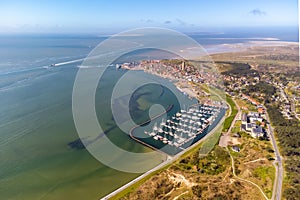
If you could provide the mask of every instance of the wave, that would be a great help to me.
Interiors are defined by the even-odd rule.
[[[48,66],[43,66],[39,67],[27,68],[17,69],[10,71],[0,73],[0,76],[4,75],[8,75],[22,72],[26,72],[33,71],[41,69],[45,69],[46,67],[50,67]]]
[[[30,84],[16,85],[17,83],[4,87],[0,88],[0,92],[8,91],[9,90],[23,87],[27,86]],[[26,80],[21,80],[23,81],[18,81],[18,83],[23,82]]]
[[[8,91],[9,90],[24,87],[29,85],[31,84],[26,84],[29,80],[33,80],[44,77],[54,74],[52,73],[48,73],[47,72],[43,73],[31,74],[25,77],[19,77],[18,80],[10,81],[9,80],[1,84],[0,85],[0,92]],[[47,68],[48,70],[50,69],[48,68]]]
[[[39,66],[38,67],[22,68],[15,68],[9,71],[6,71],[0,72],[0,76],[3,75],[8,75],[17,73],[24,72],[32,71],[42,69],[48,69],[52,67],[61,66],[74,63],[81,62],[86,58],[84,57],[82,58],[77,59],[61,62],[53,62],[52,64]],[[51,57],[52,58],[47,58],[48,61],[55,61],[60,60],[63,58],[59,58]],[[37,59],[38,60],[33,61],[33,63],[41,61]],[[65,58],[70,58],[73,56],[69,56],[67,57],[62,57]],[[85,56],[87,55],[83,55],[81,56]],[[40,59],[43,60],[45,59]]]
[[[43,120],[40,118],[40,114],[47,111],[52,109],[57,108],[61,105],[55,105],[49,106],[45,108],[40,109],[36,111],[27,113],[20,117],[11,121],[9,120],[6,122],[0,124],[0,128],[3,128],[7,126],[12,126],[16,128],[18,128],[6,135],[0,135],[0,146],[3,146],[8,144],[24,136],[33,132],[43,126],[49,123],[49,121],[47,120]],[[31,119],[28,121],[34,121],[36,125],[25,128],[25,126],[14,126],[14,124],[18,124],[22,123],[22,120],[26,120],[27,119]]]
[[[78,65],[77,68],[84,69],[89,69],[94,68],[97,66],[92,66],[82,65]]]
[[[49,66],[55,66],[53,67],[60,66],[70,64],[78,62],[81,62],[85,59],[83,58],[79,59],[63,62],[59,63],[55,63]]]

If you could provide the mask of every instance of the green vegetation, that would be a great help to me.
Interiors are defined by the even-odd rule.
[[[154,193],[153,198],[154,199],[159,199],[163,198],[165,194],[169,193],[173,188],[174,187],[169,180],[170,179],[165,178],[163,179],[159,182],[156,183],[156,188],[157,188]]]
[[[150,181],[155,177],[160,175],[160,174],[165,172],[166,170],[174,168],[189,172],[190,171],[197,171],[202,164],[204,163],[200,162],[199,152],[204,154],[208,154],[215,146],[217,144],[221,134],[221,125],[215,132],[206,139],[204,143],[201,143],[192,148],[181,156],[181,160],[176,164],[170,164],[159,170],[150,174],[141,180],[137,182],[132,185],[111,198],[112,200],[117,199],[126,199],[131,194],[137,191],[139,187],[141,187],[145,182]],[[224,150],[217,146],[218,149],[213,151],[213,153],[209,155],[206,159],[207,173],[213,174],[220,173],[224,171],[228,165],[224,163],[229,161],[228,157],[226,162],[225,153],[229,156]],[[151,197],[156,198],[160,198],[168,192],[174,188],[181,186],[179,185],[175,186],[171,186],[167,180],[153,180],[156,182],[155,191]],[[214,156],[218,156],[219,160],[217,163],[214,163]],[[198,189],[198,195],[200,195],[198,186],[192,189],[195,193]]]
[[[243,91],[247,94],[254,93],[254,92],[256,93],[258,92],[263,94],[267,96],[268,97],[270,97],[275,94],[276,90],[277,89],[273,86],[265,82],[261,81],[255,85],[250,85],[248,86],[246,91]]]
[[[187,60],[175,59],[162,59],[161,62],[162,63],[166,65],[181,65],[183,61],[185,62],[189,62]]]
[[[253,77],[257,75],[259,73],[255,70],[251,69],[251,67],[250,65],[245,63],[227,62],[216,62],[219,67],[219,69],[223,75],[240,76],[251,76]]]
[[[299,123],[296,119],[290,120],[284,118],[277,107],[273,106],[268,106],[267,108],[270,119],[275,130],[276,135],[279,141],[280,148],[282,153],[285,158],[285,169],[287,173],[287,181],[284,192],[284,197],[291,200],[296,199],[297,196],[300,196],[300,162],[299,158],[300,154],[300,134]]]
[[[172,165],[170,164],[156,171],[151,173],[142,179],[136,182],[130,186],[116,194],[116,195],[110,198],[110,200],[113,200],[122,199],[122,197],[123,197],[135,191],[136,191],[137,188],[148,180],[152,177],[160,173],[166,169],[170,167],[168,166]]]
[[[231,125],[231,124],[235,117],[238,111],[234,102],[230,96],[228,95],[226,95],[226,100],[229,105],[231,108],[231,112],[230,116],[227,117],[224,122],[223,130],[221,131],[226,132],[227,132]]]
[[[230,158],[228,153],[225,149],[218,146],[215,146],[214,150],[209,153],[208,156],[205,157],[198,161],[197,170],[201,173],[212,175],[220,174],[220,173],[224,172],[227,166],[230,165]]]
[[[240,130],[240,126],[234,126],[231,131],[231,133],[238,133]]]
[[[205,140],[201,146],[200,150],[199,151],[199,155],[202,156],[200,155],[205,155],[209,153],[215,146],[219,141],[219,140],[222,132],[221,125],[216,131]]]
[[[214,175],[220,174],[220,173],[224,172],[227,167],[230,163],[230,159],[228,154],[226,150],[218,146],[215,146],[214,150],[210,152],[207,156],[203,157],[200,160],[199,154],[200,153],[196,152],[191,155],[187,157],[182,158],[173,168],[177,168],[182,170],[185,171],[197,171],[203,174]]]
[[[200,156],[201,155],[205,155],[209,153],[214,147],[218,142],[222,133],[223,132],[228,131],[229,128],[238,111],[234,102],[230,96],[228,95],[226,95],[226,100],[229,105],[231,109],[231,115],[226,118],[225,119],[222,130],[219,128],[208,138],[205,140],[199,151]],[[215,92],[219,92],[219,93],[221,92],[216,89],[214,89]]]
[[[243,138],[252,138],[249,133],[245,132],[246,131],[242,131],[238,132],[241,136]]]
[[[230,116],[225,119],[223,130],[225,132],[227,132],[230,127],[233,120],[234,120],[235,116],[230,115]]]
[[[193,185],[192,190],[193,194],[200,198],[202,197],[202,195],[203,191],[207,191],[208,187],[207,186],[203,186],[198,185],[194,186]]]
[[[289,84],[299,84],[299,56],[298,45],[293,46],[279,47],[261,47],[241,52],[228,53],[213,55],[214,59],[221,62],[217,62],[222,74],[237,78],[244,76],[248,85],[243,85],[238,82],[232,83],[229,77],[223,84],[232,86],[231,90],[236,88],[241,89],[242,92],[264,104],[267,108],[270,118],[276,134],[281,152],[284,157],[285,175],[283,198],[288,200],[299,199],[300,195],[300,162],[299,158],[300,152],[300,144],[299,122],[294,119],[288,120],[283,117],[279,109],[282,103],[278,97],[281,96],[271,82],[279,83],[285,86]],[[248,146],[244,144],[240,153],[246,155],[254,155],[256,159],[258,153],[268,159],[264,162],[271,162],[274,158],[274,153],[267,147],[262,155],[259,147],[254,143],[249,143]],[[260,82],[254,79],[252,72],[246,67],[242,65],[235,67],[236,71],[230,71],[234,69],[233,61],[238,62],[250,63],[257,71],[257,77],[261,80],[266,80]],[[251,139],[248,134],[241,132],[242,139]],[[260,177],[263,170],[258,170],[256,173],[257,177]],[[264,188],[265,193],[270,197],[270,192],[266,191],[270,188]],[[292,91],[285,91],[290,97],[293,95]],[[245,168],[248,169],[255,163],[249,163]],[[257,152],[257,154],[252,154],[251,151]],[[296,109],[299,113],[300,108],[297,109],[297,102]],[[260,145],[264,141],[258,141]],[[253,86],[252,83],[258,83]],[[247,106],[250,111],[252,109]],[[243,151],[247,149],[247,153]],[[245,178],[248,173],[245,173]],[[248,71],[250,73],[243,73]]]
[[[198,84],[199,87],[205,92],[209,94],[210,92],[209,93],[209,88],[207,84]]]
[[[217,61],[216,63],[219,69],[222,73],[231,72],[233,70],[249,70],[251,67],[247,64],[242,63],[228,62],[223,62]]]
[[[264,182],[267,182],[267,179],[271,179],[273,185],[275,178],[275,168],[272,166],[260,166],[255,169],[253,174],[254,176],[255,177]],[[272,191],[273,190],[264,188],[264,191],[266,195],[270,198],[272,195]]]
[[[248,133],[241,131],[237,132],[242,136],[238,140],[239,144],[234,145],[240,147],[240,152],[236,152],[231,149],[233,148],[228,148],[230,153],[234,159],[235,167],[235,171],[237,175],[241,178],[251,181],[257,184],[264,192],[271,199],[274,181],[275,173],[275,169],[272,163],[274,156],[274,152],[271,145],[269,141],[260,140],[253,138]],[[242,121],[236,121],[235,126],[240,125]]]
[[[275,168],[273,167],[264,166],[261,166],[257,167],[254,171],[254,176],[258,178],[264,180],[262,181],[266,181],[266,178],[271,178],[274,182],[275,176]]]
[[[248,101],[241,99],[235,99],[235,101],[239,107],[248,111],[252,111],[256,112],[257,110],[256,106],[252,104]]]
[[[211,99],[217,101],[226,101],[225,92],[220,89],[217,88],[212,86],[213,85],[207,85],[209,90],[209,94],[211,95]]]
[[[181,160],[186,160],[184,159],[188,158],[188,160],[193,160],[193,162],[195,162],[199,161],[199,149],[201,149],[203,154],[207,154],[208,153],[214,148],[215,144],[217,144],[221,134],[221,125],[219,129],[218,129],[203,142],[205,143],[201,143],[195,146],[183,154],[180,158],[184,158]],[[109,200],[123,199],[122,198],[127,196],[135,191],[142,185],[147,181],[148,181],[153,177],[163,172],[171,166],[174,164],[169,164],[163,168],[152,173],[142,179],[134,184],[118,193]],[[191,170],[193,165],[189,163],[191,162],[189,161],[181,161],[181,163],[187,162],[186,163],[186,164],[181,166],[181,169]],[[157,183],[159,184],[166,185],[163,183]],[[163,190],[167,192],[167,189]],[[160,193],[156,193],[157,196]],[[204,148],[201,147],[203,146]]]

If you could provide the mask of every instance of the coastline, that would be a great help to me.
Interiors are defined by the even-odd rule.
[[[258,41],[252,40],[254,41],[250,41],[242,43],[233,43],[229,44],[223,43],[225,44],[208,45],[204,47],[206,50],[209,56],[211,56],[215,54],[230,53],[245,51],[248,49],[250,49],[260,47],[271,47],[290,46],[299,46],[299,42],[293,42],[277,40],[272,40]]]
[[[71,64],[73,65],[69,65],[72,66],[72,69],[76,69],[78,67],[74,65],[78,65],[76,64]],[[101,196],[106,194],[105,190],[101,190]],[[53,70],[60,70],[60,67],[62,66],[60,66],[56,68],[53,68]],[[128,179],[126,180],[128,181],[124,181],[124,183],[128,182],[133,179],[130,179],[132,178]],[[46,71],[48,70],[43,69],[42,70],[46,72],[46,73],[52,75]],[[49,86],[50,85],[45,85],[45,88],[48,88]],[[63,111],[63,107],[64,108],[63,106],[60,110],[57,111],[62,111]],[[51,87],[55,85],[56,84],[50,84]],[[67,65],[65,65],[65,67],[70,67]],[[98,196],[100,194],[96,195],[97,198]],[[113,189],[110,189],[111,192]],[[54,82],[56,81],[52,81],[52,83]],[[59,118],[57,117],[57,119],[61,119]],[[119,187],[121,185],[120,183]],[[42,102],[44,101],[39,101]],[[61,70],[63,70],[62,68]],[[60,74],[62,74],[61,72]],[[37,89],[36,91],[38,91]],[[56,112],[58,113],[60,112]],[[45,119],[44,121],[46,121]],[[17,125],[16,127],[18,127]],[[45,141],[47,141],[46,139]]]
[[[113,197],[122,191],[155,172],[172,163],[187,152],[196,147],[201,143],[211,136],[214,133],[218,130],[223,123],[226,117],[226,113],[224,113],[224,114],[219,120],[216,125],[213,126],[203,137],[193,144],[182,151],[173,156],[168,155],[164,152],[157,150],[165,155],[166,155],[166,160],[161,163],[155,167],[146,172],[127,183],[110,193],[105,196],[100,198],[100,200],[107,200]],[[191,107],[196,106],[194,105],[199,105],[199,99],[197,98],[197,94],[196,94],[189,88],[180,88],[178,84],[175,84],[181,81],[179,80],[175,80],[177,79],[171,76],[166,76],[156,73],[154,73],[139,67],[131,69],[127,68],[125,69],[128,70],[141,70],[152,75],[153,75],[172,81],[173,83],[180,92],[185,93],[191,98],[193,98],[197,99],[198,103],[190,106]],[[130,133],[138,126],[139,125],[135,126],[130,129]],[[155,118],[160,116],[165,113],[162,113],[154,117]],[[133,136],[129,134],[132,139],[137,140]],[[149,145],[145,145],[148,147],[152,149],[153,149],[153,147]],[[184,78],[183,81],[187,81]],[[144,122],[142,124],[146,123],[148,122]],[[136,141],[140,143],[142,142],[138,141]]]
[[[260,47],[288,46],[292,45],[293,46],[297,45],[300,46],[298,42],[275,41],[269,40],[264,41],[252,41],[244,43],[228,44],[216,45],[212,45],[209,47],[213,47],[213,51],[210,51],[208,46],[206,50],[210,56],[215,54],[226,53],[231,53],[245,51],[248,49]],[[183,151],[175,155],[174,157],[168,156],[167,160],[136,178],[100,199],[104,200],[109,199],[116,195],[120,192],[124,190],[134,184],[146,177],[152,173],[160,169],[173,162],[185,153],[191,149],[197,146],[215,132],[220,126],[224,121],[226,117],[225,114],[222,118],[214,128],[208,132],[205,136],[195,143]],[[141,68],[133,70],[142,70],[147,73],[161,77],[173,82],[174,80],[174,85],[182,92],[186,93],[193,98],[195,98],[198,96],[193,91],[188,88],[180,88],[178,84],[179,80],[171,76],[167,76],[152,72]],[[219,47],[220,49],[216,51]]]
[[[138,128],[138,127],[148,123],[149,122],[157,118],[158,118],[164,114],[169,112],[173,107],[173,104],[171,104],[165,111],[155,116],[144,122],[140,124],[138,124],[131,128],[129,132],[129,136],[134,140],[139,143],[161,153],[167,155],[168,158],[169,155],[162,151],[138,139],[132,135],[132,133],[134,130],[134,129]]]
[[[187,152],[196,147],[202,142],[208,138],[214,133],[218,130],[223,123],[226,117],[226,115],[223,115],[223,116],[215,127],[211,130],[202,138],[195,143],[179,153],[172,157],[170,156],[167,157],[166,161],[165,161],[153,168],[141,175],[129,182],[112,192],[105,196],[100,198],[100,200],[107,200],[113,197],[122,191],[146,177],[152,173],[170,164],[176,160]]]

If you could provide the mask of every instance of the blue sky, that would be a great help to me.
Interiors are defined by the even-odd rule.
[[[200,28],[220,27],[277,26],[298,26],[298,0],[179,0],[181,1],[173,0],[110,0],[86,1],[72,0],[68,1],[60,0],[25,0],[21,1],[9,0],[0,0],[0,32],[101,32],[118,31],[130,28],[154,26],[194,31]]]

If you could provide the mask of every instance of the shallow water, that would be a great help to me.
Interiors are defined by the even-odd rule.
[[[139,175],[121,172],[110,168],[97,161],[86,149],[80,148],[68,144],[78,141],[78,135],[74,125],[72,113],[72,92],[74,80],[79,66],[81,62],[70,63],[59,67],[49,67],[51,64],[84,58],[103,38],[95,37],[34,36],[0,36],[0,199],[80,199],[97,199],[114,190]],[[101,83],[103,87],[98,89],[96,95],[96,108],[99,120],[104,129],[108,130],[107,135],[115,144],[126,150],[134,152],[150,152],[150,149],[130,139],[128,135],[117,128],[111,129],[112,117],[106,117],[111,115],[108,102],[101,99],[110,95],[108,88],[113,86],[113,78],[119,78],[124,72],[111,68]],[[144,95],[137,98],[132,102],[132,109],[136,122],[148,119],[149,106],[159,101],[165,107],[172,103],[172,97],[167,95],[162,102],[159,96]],[[176,89],[170,82],[143,72],[136,71],[131,74],[132,78],[130,84],[134,84],[138,80],[154,80],[161,81],[162,85],[167,85]],[[207,35],[198,35],[193,38],[212,44],[222,43],[220,39],[216,40],[206,39]],[[177,95],[188,105],[195,102],[189,100],[177,90]],[[158,163],[162,161],[158,156],[154,162]],[[124,106],[120,99],[119,104],[120,109]],[[142,88],[147,92],[150,88]],[[221,37],[231,37],[229,34]],[[158,94],[156,89],[152,94]],[[213,37],[220,37],[218,34]],[[176,112],[177,107],[172,112]]]
[[[0,101],[1,106],[0,131],[0,156],[1,160],[0,169],[0,189],[1,199],[40,199],[65,199],[66,197],[74,199],[95,199],[104,195],[124,184],[138,175],[120,172],[105,166],[95,159],[84,149],[69,146],[70,142],[78,141],[78,136],[74,124],[72,115],[71,98],[74,78],[78,69],[73,63],[62,67],[51,69],[42,69],[38,73],[39,75],[18,85],[2,91]],[[113,85],[112,77],[118,78],[118,74],[126,73],[110,68],[106,75],[107,79],[103,79],[100,83],[107,87],[98,90],[96,97],[96,106],[100,121],[104,129],[109,129],[113,121],[107,116],[111,114],[106,104],[111,103],[102,99],[110,94],[108,88]],[[128,151],[137,152],[147,152],[151,149],[131,140],[129,136],[117,128],[113,128],[105,134],[118,146]],[[139,79],[159,79],[167,84],[173,85],[167,81],[142,72],[137,71],[135,76]],[[142,101],[140,96],[136,101]],[[163,160],[152,161],[158,163]],[[140,114],[144,113],[139,109]],[[169,102],[169,98],[164,99]],[[106,112],[103,119],[101,117]]]

